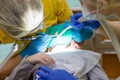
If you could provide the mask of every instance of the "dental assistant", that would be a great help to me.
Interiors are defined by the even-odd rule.
[[[106,33],[112,42],[113,44],[113,46],[117,54],[117,55],[120,62],[120,49],[119,51],[120,45],[120,35],[119,37],[120,31],[120,10],[119,12],[120,6],[120,1],[118,0],[79,0],[81,4],[81,9],[84,17],[89,20],[98,20],[100,22]]]
[[[3,69],[0,70],[0,78],[2,79],[6,77],[6,76],[10,74],[10,73],[14,68],[21,60],[22,59],[20,55],[18,54],[23,50],[24,50],[27,45],[28,45],[31,40],[31,39],[35,39],[37,38],[36,33],[40,31],[44,32],[48,27],[54,25],[64,22],[65,20],[69,20],[69,19],[72,14],[72,12],[68,6],[66,2],[66,0],[26,0],[4,0],[6,1],[1,0],[0,3],[0,38],[0,43],[2,44],[11,43],[15,42],[17,44],[21,47],[15,54],[15,56],[14,56],[10,59],[8,61],[3,68]],[[27,38],[23,36],[28,36]],[[44,52],[44,51],[45,50],[41,51]],[[22,45],[23,44],[25,45]],[[10,65],[12,66],[9,66]]]

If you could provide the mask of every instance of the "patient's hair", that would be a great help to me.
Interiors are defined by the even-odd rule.
[[[20,31],[30,31],[39,25],[41,21],[41,18],[43,18],[43,8],[40,0],[0,0],[0,28],[2,24],[3,28],[4,28],[4,26],[7,26],[6,30],[7,29],[9,29],[10,32],[17,35],[18,32],[18,35]],[[17,26],[17,30],[16,28]],[[10,29],[11,28],[13,29]]]

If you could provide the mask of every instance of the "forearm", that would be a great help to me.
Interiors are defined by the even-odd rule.
[[[27,80],[30,76],[32,68],[33,70],[34,65],[30,64],[26,59],[26,56],[21,62],[13,71],[9,77],[8,76],[7,80],[16,80],[20,79],[23,80]]]
[[[0,80],[2,80],[6,77],[9,76],[9,75],[12,71],[20,62],[22,60],[19,54],[9,59],[5,64],[1,70],[0,68]]]

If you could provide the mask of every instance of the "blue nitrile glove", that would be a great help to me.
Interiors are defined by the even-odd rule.
[[[77,20],[81,17],[82,17],[82,13],[79,13],[75,14],[70,17],[71,21],[67,23],[70,25],[75,29],[79,30],[82,29],[82,28],[87,26],[88,27],[92,27],[90,28],[97,29],[100,25],[100,23],[96,20],[91,20],[83,21],[81,22]]]
[[[44,33],[40,32],[36,35],[42,35],[36,39],[31,41],[28,45],[20,54],[22,58],[26,56],[26,55],[30,55],[29,56],[39,52],[45,52],[49,43],[49,42],[51,39],[51,37]]]
[[[35,73],[41,77],[38,79],[35,80],[77,80],[73,75],[63,69],[57,69],[53,70],[50,68],[46,66],[41,66],[39,70],[35,71],[37,72]]]

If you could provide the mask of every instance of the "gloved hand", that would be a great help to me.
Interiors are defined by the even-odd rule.
[[[20,54],[22,58],[26,56],[27,55],[31,56],[32,55],[39,52],[45,52],[49,43],[49,42],[51,39],[51,37],[43,33],[40,32],[36,35],[42,35],[36,39],[31,41],[28,45]]]
[[[35,71],[37,72],[35,73],[41,77],[36,80],[77,80],[73,75],[63,69],[57,69],[53,70],[50,68],[45,66],[41,66],[39,70]]]
[[[70,17],[71,20],[69,24],[75,29],[80,30],[84,27],[90,27],[94,29],[97,29],[100,25],[100,23],[96,20],[91,20],[83,21],[81,22],[77,20],[81,17],[82,17],[82,13],[78,13],[73,15]]]

